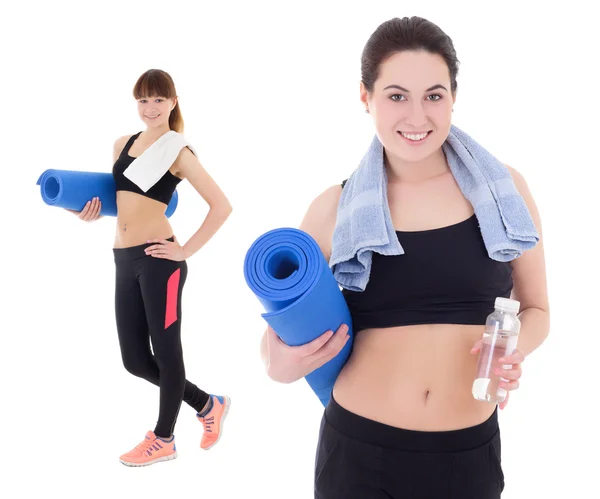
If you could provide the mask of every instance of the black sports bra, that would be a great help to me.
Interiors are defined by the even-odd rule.
[[[496,297],[509,298],[513,287],[511,263],[492,260],[487,254],[476,216],[453,225],[424,231],[396,231],[397,236],[405,251],[404,255],[384,256],[374,252],[369,282],[363,292],[355,292],[344,289],[343,293],[351,313],[354,333],[369,328],[383,328],[408,325],[427,324],[459,324],[484,325],[487,315],[493,311]]]
[[[139,136],[143,132],[139,132],[130,138],[113,166],[113,176],[116,187],[116,191],[130,191],[150,198],[168,205],[175,189],[182,180],[168,171],[146,192],[142,191],[136,184],[124,176],[123,172],[136,158],[129,156],[128,153],[133,143]]]

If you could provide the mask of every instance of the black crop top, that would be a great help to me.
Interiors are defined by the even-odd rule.
[[[469,219],[450,226],[429,230],[411,232],[397,231],[397,235],[406,254],[386,257],[374,252],[369,282],[363,292],[355,292],[344,289],[343,293],[351,313],[354,333],[369,328],[379,328],[423,324],[459,324],[484,325],[487,315],[493,311],[496,297],[509,298],[513,285],[511,263],[492,260],[487,254],[476,216],[472,215]]]
[[[174,191],[181,179],[177,177],[168,171],[146,192],[142,191],[136,184],[124,176],[123,172],[136,158],[130,156],[128,153],[133,143],[139,136],[143,132],[139,132],[130,138],[117,159],[113,167],[113,176],[116,187],[116,191],[130,191],[150,198],[168,205],[172,197]]]

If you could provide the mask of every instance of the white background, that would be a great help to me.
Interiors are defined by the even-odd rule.
[[[57,492],[56,497],[214,497],[311,498],[317,434],[322,408],[305,381],[280,386],[266,378],[259,356],[259,342],[264,329],[260,305],[245,285],[242,270],[244,254],[255,238],[272,227],[297,226],[312,199],[324,189],[345,179],[357,165],[372,137],[373,127],[358,99],[361,51],[369,35],[381,22],[396,16],[421,15],[438,24],[453,38],[461,64],[454,122],[526,178],[542,214],[552,315],[551,336],[525,363],[522,385],[500,415],[506,488],[503,498],[592,497],[597,491],[598,447],[597,416],[599,327],[594,318],[598,308],[597,217],[599,102],[595,71],[598,59],[597,26],[584,2],[571,1],[558,8],[547,2],[503,2],[494,7],[464,2],[272,2],[119,2],[19,2],[3,9],[1,35],[2,146],[0,150],[3,190],[2,292],[0,497],[22,498]],[[190,408],[183,405],[176,430],[179,459],[134,470],[120,464],[117,456],[133,447],[156,422],[158,389],[128,374],[122,367],[114,321],[113,217],[87,225],[65,211],[44,205],[35,182],[46,167],[110,172],[112,145],[116,137],[141,130],[131,89],[140,74],[150,68],[163,68],[175,78],[188,138],[199,151],[201,161],[230,198],[235,211],[217,236],[188,262],[190,271],[183,298],[183,338],[188,378],[210,392],[230,395],[234,401],[221,443],[208,453],[198,449],[202,429]],[[187,182],[181,184],[179,208],[171,220],[179,240],[184,243],[200,225],[208,208]]]

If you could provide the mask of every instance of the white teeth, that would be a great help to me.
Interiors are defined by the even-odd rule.
[[[420,135],[409,134],[402,132],[401,133],[402,135],[410,140],[417,141],[424,139],[428,134],[429,133],[418,134]]]

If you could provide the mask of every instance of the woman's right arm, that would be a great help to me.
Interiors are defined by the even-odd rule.
[[[342,349],[349,338],[347,325],[342,324],[336,332],[328,331],[309,343],[299,346],[292,347],[285,344],[270,326],[266,329],[261,342],[261,356],[266,368],[268,376],[273,380],[283,383],[290,383],[302,378],[335,357]],[[316,198],[311,204],[299,228],[312,236],[319,246],[326,260],[330,259],[332,237],[336,220],[337,208],[341,192],[341,186],[335,186],[328,189]]]
[[[100,213],[101,209],[101,203],[100,198],[96,197],[88,201],[80,212],[68,209],[66,210],[77,216],[83,221],[89,222],[97,220],[103,217]],[[131,135],[127,136],[123,136],[116,140],[113,146],[113,165],[117,159]]]

